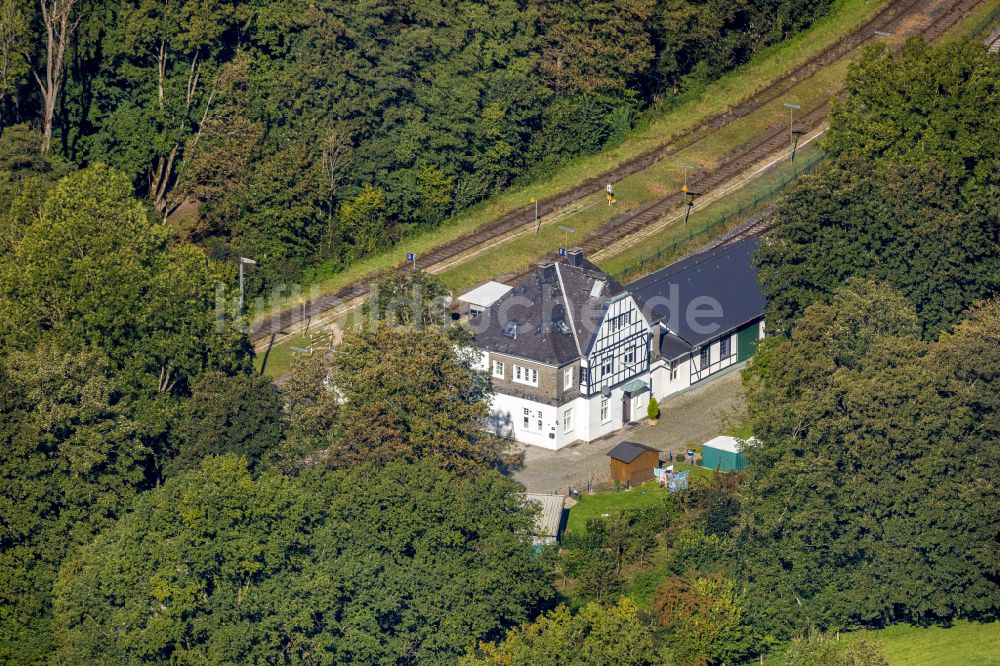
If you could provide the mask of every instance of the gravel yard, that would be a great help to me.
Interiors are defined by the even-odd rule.
[[[733,368],[683,393],[660,402],[661,417],[654,427],[643,423],[621,430],[606,438],[588,443],[579,443],[555,452],[532,446],[523,447],[523,467],[513,473],[513,478],[526,486],[527,492],[548,493],[566,493],[568,484],[584,491],[591,480],[595,485],[609,481],[610,467],[606,452],[622,441],[633,441],[655,447],[663,451],[663,458],[672,450],[675,455],[686,451],[689,446],[699,445],[724,431],[737,425],[732,418],[744,405],[740,374],[737,368]]]

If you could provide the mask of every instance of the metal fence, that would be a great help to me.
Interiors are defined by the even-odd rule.
[[[641,254],[637,260],[613,273],[613,277],[623,282],[641,276],[666,265],[696,240],[700,240],[749,217],[760,209],[762,204],[784,190],[801,175],[811,172],[824,156],[822,152],[817,153],[799,163],[796,169],[758,194],[738,209],[709,219],[701,224],[689,224],[687,232],[673,237],[671,241],[657,248],[649,254]]]

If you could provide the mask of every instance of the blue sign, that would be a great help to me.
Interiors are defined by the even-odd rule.
[[[413,253],[407,253],[407,261],[414,261],[415,258],[415,254]]]
[[[559,250],[559,256],[566,256],[566,249],[562,247],[560,247]]]

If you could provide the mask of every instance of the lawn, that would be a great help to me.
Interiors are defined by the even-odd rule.
[[[854,633],[852,637],[874,638],[882,643],[885,655],[891,666],[939,666],[975,664],[979,666],[990,664],[1000,664],[1000,621],[987,624],[960,622],[951,627],[915,627],[907,625],[898,625],[879,631]]]
[[[652,480],[628,490],[616,491],[611,490],[581,495],[577,503],[569,511],[566,532],[584,532],[588,521],[611,511],[623,509],[661,505],[671,494]],[[710,479],[714,472],[704,468],[673,462],[676,471],[689,471],[689,481]]]
[[[979,666],[1000,665],[1000,622],[987,623],[957,622],[952,627],[918,627],[902,624],[875,631],[861,631],[842,635],[843,640],[849,641],[863,638],[879,643],[890,666],[961,666],[974,665]],[[780,655],[773,655],[766,660],[767,666],[782,666],[784,662]]]

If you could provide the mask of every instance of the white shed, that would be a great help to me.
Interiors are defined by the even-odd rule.
[[[464,304],[467,311],[470,316],[474,316],[479,314],[484,311],[511,291],[512,287],[495,281],[489,281],[458,297],[458,301]]]

